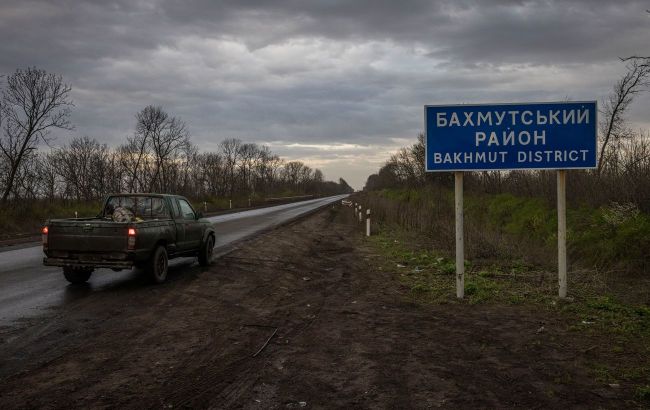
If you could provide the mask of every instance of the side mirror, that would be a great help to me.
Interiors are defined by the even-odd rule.
[[[198,211],[197,213],[196,211],[196,218],[197,220],[203,218],[203,216],[202,212]]]

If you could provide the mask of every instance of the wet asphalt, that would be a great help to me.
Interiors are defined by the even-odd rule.
[[[126,282],[141,282],[141,273],[134,269],[115,272],[109,269],[96,269],[87,285],[81,289],[68,283],[63,276],[61,268],[43,266],[42,261],[44,256],[39,242],[5,247],[0,250],[0,326],[6,326],[22,319],[37,316],[45,310],[73,301],[80,297],[87,297],[93,293],[117,289]],[[346,195],[335,196],[216,216],[208,218],[214,225],[217,232],[217,240],[215,246],[215,257],[222,256],[234,248],[240,241],[293,220],[327,205],[342,200]],[[180,271],[195,264],[197,258],[178,258],[170,261],[170,270]]]

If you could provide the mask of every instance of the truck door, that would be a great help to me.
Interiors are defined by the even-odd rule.
[[[197,221],[196,214],[190,204],[184,199],[178,197],[178,202],[180,207],[180,211],[182,215],[182,219],[184,224],[185,236],[184,250],[198,249],[200,245],[202,237],[202,227]]]
[[[176,198],[170,198],[170,204],[172,208],[173,215],[176,228],[176,251],[181,252],[187,248],[185,236],[185,228],[186,222],[182,215],[178,201]]]

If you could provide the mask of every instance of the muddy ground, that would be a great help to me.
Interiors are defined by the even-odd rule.
[[[0,330],[0,408],[307,408],[510,408],[620,408],[629,405],[629,392],[596,382],[585,365],[593,345],[607,340],[574,340],[563,320],[522,306],[418,305],[392,274],[373,269],[373,253],[366,246],[350,213],[327,209],[308,218],[253,238],[206,270],[195,265],[174,270],[167,284],[152,286],[139,279],[74,300],[47,315]],[[83,288],[72,291],[83,294]]]

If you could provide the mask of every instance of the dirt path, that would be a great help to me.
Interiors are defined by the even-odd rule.
[[[171,273],[171,281],[159,287],[133,282],[90,297],[80,297],[50,315],[0,331],[0,408],[34,407],[155,408],[425,408],[432,407],[619,408],[625,405],[623,392],[605,388],[591,378],[582,363],[587,352],[573,345],[561,322],[521,307],[421,306],[409,302],[407,293],[390,274],[370,269],[370,253],[361,244],[357,226],[343,214],[328,209],[300,222],[272,231],[248,242],[204,271],[196,266]],[[536,332],[543,324],[548,331]]]

